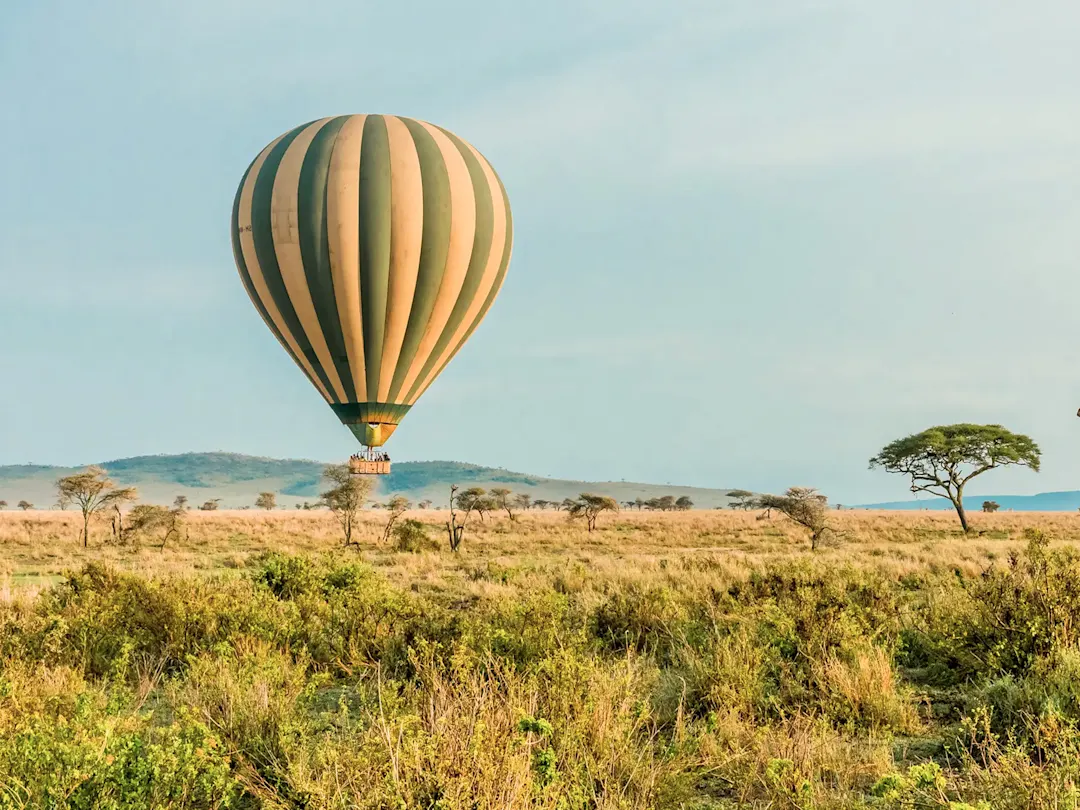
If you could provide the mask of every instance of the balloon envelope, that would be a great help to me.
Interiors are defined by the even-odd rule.
[[[512,248],[512,219],[506,192],[492,167],[475,148],[446,130],[425,122],[396,116],[355,115],[326,118],[303,125],[274,140],[255,158],[242,178],[232,210],[232,237],[234,256],[242,281],[264,322],[343,422],[367,446],[380,446],[482,321],[503,283]]]

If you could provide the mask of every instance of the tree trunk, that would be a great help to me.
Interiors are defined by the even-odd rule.
[[[963,489],[962,487],[957,490],[956,498],[951,499],[956,510],[964,532],[966,534],[970,532],[970,528],[967,520],[966,513],[963,503]]]
[[[88,531],[90,516],[88,512],[84,512],[83,544],[84,549],[88,547]]]

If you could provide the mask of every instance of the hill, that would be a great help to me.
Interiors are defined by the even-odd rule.
[[[215,452],[133,457],[101,463],[119,484],[139,487],[141,501],[168,504],[178,495],[185,495],[193,505],[219,497],[223,508],[251,505],[260,491],[275,492],[282,507],[319,498],[323,463],[310,460],[264,458],[229,453]],[[588,482],[547,478],[459,462],[429,461],[425,462],[394,462],[392,473],[379,481],[378,496],[402,493],[415,502],[428,499],[437,505],[446,504],[450,483],[488,488],[501,486],[542,499],[559,501],[586,491],[609,495],[621,502],[659,497],[688,495],[700,509],[726,505],[728,488],[711,489],[624,482]],[[36,465],[0,466],[0,497],[12,507],[20,500],[26,499],[40,508],[49,508],[55,501],[55,480],[80,468]]]
[[[965,509],[972,511],[980,511],[984,501],[993,501],[998,503],[1001,509],[1017,511],[1074,512],[1080,509],[1080,491],[1064,491],[1041,493],[1027,496],[1013,495],[981,495],[964,497]],[[867,509],[904,510],[952,510],[953,506],[948,500],[941,498],[929,498],[929,499],[868,504],[861,505],[854,508]]]

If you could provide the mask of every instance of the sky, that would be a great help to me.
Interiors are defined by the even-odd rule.
[[[247,164],[266,143],[298,123],[329,115],[370,112],[406,115],[442,124],[475,144],[501,173],[514,211],[516,246],[506,282],[488,317],[386,445],[394,460],[454,459],[566,479],[634,481],[774,491],[816,485],[836,503],[908,498],[903,480],[866,467],[868,459],[892,439],[944,422],[998,423],[1032,436],[1043,449],[1043,469],[989,472],[975,491],[1020,494],[1080,488],[1080,370],[1075,361],[1080,329],[1080,6],[1061,0],[879,0],[671,0],[551,0],[541,3],[326,0],[191,0],[167,5],[130,0],[0,2],[0,463],[82,464],[134,455],[209,450],[334,461],[354,451],[355,442],[262,324],[233,267],[228,225],[234,191]]]

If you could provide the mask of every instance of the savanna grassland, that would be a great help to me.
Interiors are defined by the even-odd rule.
[[[834,543],[811,553],[805,532],[779,516],[760,521],[754,512],[604,513],[595,533],[555,512],[471,519],[460,553],[446,551],[445,511],[413,512],[441,548],[413,553],[380,541],[385,512],[366,513],[355,547],[344,548],[332,516],[325,512],[188,512],[181,538],[107,545],[108,528],[100,523],[85,550],[74,513],[0,512],[0,807],[100,808],[696,808],[1065,808],[1080,805],[1080,516],[1015,512],[971,516],[978,533],[963,537],[950,513],[833,512]]]

